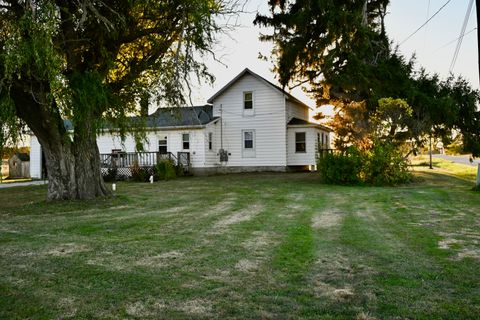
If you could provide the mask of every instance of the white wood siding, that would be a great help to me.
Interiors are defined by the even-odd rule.
[[[41,146],[38,140],[35,136],[31,135],[30,138],[30,177],[32,178],[39,179],[43,177],[41,177],[42,169],[42,162],[41,164],[42,159],[42,155]]]
[[[176,156],[178,152],[190,152],[191,163],[193,167],[203,167],[205,164],[205,145],[206,141],[204,129],[187,129],[183,130],[153,131],[146,134],[146,142],[144,142],[144,151],[158,151],[158,141],[166,138],[167,142],[167,151]],[[97,143],[100,153],[111,153],[112,149],[120,149],[126,152],[135,152],[135,142],[132,136],[127,136],[123,143],[118,135],[114,133],[105,133],[97,136]],[[188,150],[184,150],[182,136],[184,134],[190,134],[190,147]]]
[[[306,107],[290,101],[286,101],[287,122],[291,120],[292,118],[296,118],[304,120],[309,121],[309,109]]]
[[[282,93],[260,80],[247,74],[233,84],[224,92],[213,101],[213,107],[214,116],[221,116],[223,128],[223,146],[230,154],[226,166],[286,166],[286,128],[285,99]],[[242,130],[255,130],[255,157],[243,157],[243,141]],[[243,92],[253,91],[254,116],[244,115],[243,104]],[[220,130],[216,130],[218,136]],[[222,112],[219,111],[222,105]]]
[[[316,144],[317,134],[318,130],[314,128],[310,127],[306,127],[292,128],[293,127],[287,129],[288,143],[288,152],[287,159],[288,157],[287,165],[293,166],[316,165],[316,152],[317,148]],[[297,153],[295,150],[295,132],[306,132],[306,152],[301,152]]]

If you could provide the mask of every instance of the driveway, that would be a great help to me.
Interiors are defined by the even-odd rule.
[[[433,158],[438,158],[448,160],[456,163],[469,165],[476,166],[479,164],[480,164],[480,159],[478,158],[474,159],[472,163],[470,163],[469,159],[469,155],[451,156],[453,155],[432,154]]]
[[[5,188],[22,186],[41,185],[46,184],[49,182],[46,180],[34,180],[36,181],[20,182],[4,183],[0,183],[0,189]]]

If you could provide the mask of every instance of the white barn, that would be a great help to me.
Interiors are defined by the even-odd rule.
[[[149,152],[175,155],[188,154],[190,171],[195,174],[209,174],[231,172],[264,171],[284,171],[304,169],[313,169],[316,163],[319,148],[325,149],[330,147],[330,129],[324,126],[309,122],[309,107],[294,97],[252,71],[245,69],[209,99],[208,105],[173,109],[161,108],[147,117],[147,138],[143,149]],[[124,153],[137,153],[134,137],[127,137],[123,143],[116,133],[104,132],[98,136],[97,143],[101,154]],[[42,178],[42,151],[37,139],[31,136],[30,173],[33,178]]]

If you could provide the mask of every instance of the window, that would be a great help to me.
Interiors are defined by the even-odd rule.
[[[304,132],[296,132],[295,135],[295,150],[297,153],[300,152],[306,152],[306,133]]]
[[[244,149],[251,150],[253,150],[254,146],[254,142],[253,139],[254,139],[253,135],[253,131],[244,131]]]
[[[158,149],[159,153],[164,154],[168,153],[167,152],[167,138],[166,136],[163,140],[159,140],[158,143]]]
[[[244,97],[244,108],[245,110],[249,110],[253,109],[253,93],[251,92],[245,92],[243,93]]]
[[[189,148],[190,146],[190,138],[189,140],[190,135],[188,133],[186,134],[182,134],[182,138],[183,148],[185,150],[191,149]]]
[[[214,133],[210,132],[208,134],[208,149],[211,150],[213,149],[213,134]]]

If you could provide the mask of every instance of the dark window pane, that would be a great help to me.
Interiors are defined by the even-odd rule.
[[[253,148],[253,140],[245,140],[245,149],[248,149]]]
[[[306,136],[305,132],[296,132],[295,135],[295,148],[296,152],[306,152]]]
[[[244,109],[253,109],[253,102],[251,101],[245,101],[244,104]]]

